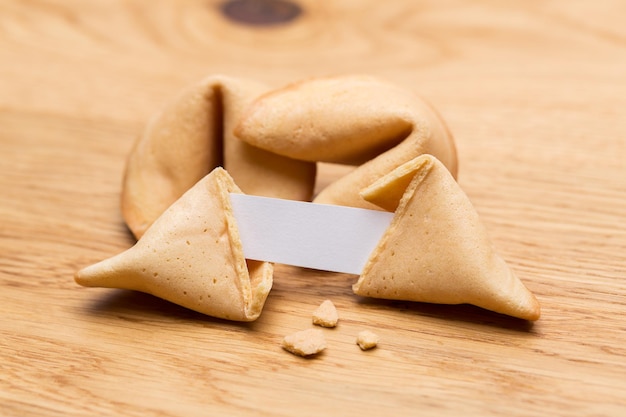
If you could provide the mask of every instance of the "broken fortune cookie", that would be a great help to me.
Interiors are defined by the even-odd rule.
[[[358,295],[380,298],[446,304],[471,304],[496,312],[528,320],[537,320],[540,315],[540,307],[536,299],[494,249],[474,207],[447,169],[435,157],[426,154],[407,162],[413,169],[412,180],[407,184],[407,166],[402,166],[381,178],[360,194],[365,198],[371,197],[371,202],[381,202],[386,208],[393,208],[396,195],[403,192],[391,224],[370,256],[353,290]]]
[[[223,168],[216,168],[192,187],[160,216],[133,247],[122,253],[76,272],[75,281],[84,286],[128,289],[145,292],[207,315],[237,321],[253,321],[260,315],[273,281],[273,265],[267,262],[245,260],[236,222],[232,210],[229,193],[241,192],[228,173]]]

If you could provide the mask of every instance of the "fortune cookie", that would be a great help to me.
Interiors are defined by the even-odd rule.
[[[307,79],[258,97],[242,116],[234,134],[246,142],[269,151],[296,159],[356,165],[363,164],[350,173],[327,186],[313,201],[319,203],[345,205],[373,209],[378,208],[360,197],[359,191],[393,169],[421,154],[430,153],[442,161],[455,177],[457,172],[457,157],[453,138],[442,119],[430,106],[413,93],[372,76],[357,75]]]
[[[413,169],[412,177],[406,167],[401,167],[378,180],[362,193],[365,197],[388,208],[393,208],[396,197],[402,193],[391,224],[370,256],[353,290],[358,295],[380,298],[446,304],[468,303],[496,312],[528,320],[537,320],[540,315],[540,307],[535,297],[521,282],[501,257],[496,253],[472,204],[443,164],[431,155],[423,155],[408,163]]]
[[[130,289],[145,292],[207,315],[237,321],[253,321],[260,315],[273,281],[273,265],[266,262],[245,260],[236,222],[232,210],[229,193],[242,192],[223,168],[216,168],[187,191],[158,218],[133,247],[113,257],[78,271],[75,277],[77,283],[84,286]]]
[[[129,155],[124,176],[121,202],[124,219],[135,237],[139,238],[158,216],[186,191],[215,167],[224,166],[245,193],[265,196],[308,201],[312,196],[316,172],[315,163],[295,160],[254,147],[236,138],[233,133],[234,127],[247,106],[258,96],[268,89],[263,85],[247,80],[223,76],[210,76],[185,90],[153,117],[135,143]]]
[[[406,100],[399,102],[390,101],[387,105],[371,105],[396,88],[370,76],[349,76],[307,79],[270,92],[258,98],[242,117],[234,133],[243,140],[255,146],[297,159],[348,164],[361,164],[396,145],[411,131],[411,123],[402,114]]]

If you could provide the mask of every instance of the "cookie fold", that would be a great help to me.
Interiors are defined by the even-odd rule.
[[[388,172],[419,155],[427,153],[436,156],[456,178],[457,158],[454,140],[444,121],[431,106],[412,92],[381,79],[366,75],[344,75],[344,76],[313,78],[286,86],[259,97],[242,116],[240,122],[235,129],[235,135],[253,145],[291,158],[314,161],[359,165],[354,171],[328,185],[314,198],[317,203],[342,205],[372,209],[377,208],[359,196],[360,190]]]
[[[403,140],[411,129],[411,121],[406,115],[410,110],[407,105],[408,98],[405,92],[390,84],[374,77],[365,75],[349,75],[345,76],[312,78],[290,84],[259,97],[243,115],[234,133],[243,140],[255,146],[283,155],[303,160],[359,165],[396,145]]]
[[[116,288],[142,291],[210,316],[237,321],[252,321],[259,317],[273,282],[273,265],[266,262],[245,260],[236,222],[232,210],[229,193],[242,192],[227,172],[221,168],[217,168],[198,182],[173,204],[158,218],[133,247],[118,255],[78,271],[75,276],[76,282],[82,286]]]
[[[185,89],[152,118],[136,141],[128,157],[124,176],[121,202],[124,219],[135,237],[139,238],[158,216],[187,190],[217,166],[225,167],[245,193],[264,196],[308,201],[312,196],[316,172],[315,164],[278,155],[245,143],[234,136],[233,130],[241,115],[254,99],[268,90],[265,86],[256,82],[244,79],[219,75],[212,75]]]
[[[392,222],[368,260],[359,279],[353,286],[354,292],[359,295],[378,298],[447,304],[472,304],[496,312],[528,320],[537,320],[540,315],[540,307],[536,299],[517,277],[507,264],[496,252],[472,204],[443,164],[431,155],[423,155],[381,178],[365,190],[361,195],[388,209],[398,205]]]

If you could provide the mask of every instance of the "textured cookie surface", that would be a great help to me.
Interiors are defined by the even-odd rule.
[[[336,327],[339,319],[338,313],[333,303],[329,300],[324,300],[321,304],[312,314],[312,320],[313,324],[329,328]]]
[[[289,352],[299,356],[308,357],[315,355],[326,349],[326,341],[322,330],[313,328],[312,329],[302,330],[286,336],[283,340],[282,347]]]
[[[240,191],[226,171],[218,167],[196,184],[162,214],[134,246],[118,255],[78,271],[75,277],[76,282],[84,286],[118,288],[142,291],[208,315],[231,320],[246,321],[254,320],[259,316],[272,285],[273,267],[269,262],[245,261],[228,193]]]
[[[500,313],[528,320],[538,320],[541,308],[534,296],[522,283],[495,250],[473,206],[445,167],[435,158],[430,155],[422,155],[413,165],[416,169],[414,176],[403,195],[390,226],[371,255],[358,281],[353,287],[355,294],[380,298],[448,304],[468,303]],[[383,181],[379,183],[381,187],[398,185],[392,180]],[[400,177],[392,173],[391,179]]]
[[[370,76],[352,75],[348,76],[308,79],[273,91],[256,100],[235,129],[235,134],[246,142],[267,150],[296,159],[351,164],[360,164],[396,145],[410,133],[412,125],[409,115],[413,98],[404,91],[391,84]]]
[[[268,90],[265,86],[250,80],[216,75],[208,77],[198,83],[187,88],[155,115],[138,138],[128,158],[124,177],[121,202],[124,219],[135,236],[139,238],[164,210],[193,185],[216,167],[224,166],[245,193],[298,200],[307,200],[311,198],[315,181],[316,167],[313,163],[295,160],[254,147],[236,138],[233,133],[234,126],[248,105],[257,97]]]

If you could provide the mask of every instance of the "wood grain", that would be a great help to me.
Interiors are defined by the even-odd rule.
[[[626,124],[626,26],[626,6],[620,1],[477,2],[463,1],[330,2],[298,1],[304,12],[290,24],[251,27],[223,18],[218,1],[1,0],[0,5],[0,318],[0,411],[3,416],[118,415],[137,416],[252,415],[404,415],[623,415],[626,410]],[[359,72],[385,77],[424,96],[437,107],[456,136],[460,159],[460,182],[481,215],[498,249],[541,302],[543,316],[534,326],[467,306],[444,306],[360,299],[351,293],[352,276],[278,266],[273,289],[261,318],[252,324],[237,324],[204,317],[144,294],[78,287],[73,281],[74,270],[124,250],[133,243],[119,212],[120,179],[130,145],[150,115],[183,87],[213,72],[250,77],[277,86],[310,76]],[[324,298],[331,298],[341,314],[338,328],[326,331],[329,347],[323,355],[310,361],[295,357],[279,348],[284,334],[311,326],[311,312]],[[360,329],[372,329],[382,336],[379,348],[361,353],[354,340]],[[326,165],[320,174],[319,187],[342,172],[341,167]]]

